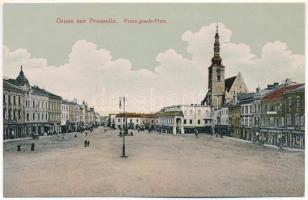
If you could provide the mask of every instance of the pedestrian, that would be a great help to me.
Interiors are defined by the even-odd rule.
[[[131,136],[133,136],[133,132],[131,130]]]
[[[85,140],[84,143],[84,147],[87,147],[87,140]]]
[[[87,142],[87,146],[89,147],[90,143],[89,139]]]
[[[88,133],[87,132],[86,130],[86,137]]]
[[[17,146],[17,151],[21,151],[21,145],[19,143]]]
[[[31,151],[34,151],[35,147],[35,144],[33,142],[31,145]]]
[[[74,137],[77,138],[77,134],[76,133]]]

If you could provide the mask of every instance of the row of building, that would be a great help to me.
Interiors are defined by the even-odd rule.
[[[19,75],[16,79],[3,79],[3,127],[4,139],[9,139],[33,136],[34,135],[48,135],[75,131],[100,125],[101,123],[101,116],[97,113],[95,111],[93,107],[89,107],[83,100],[82,104],[78,104],[76,99],[72,101],[65,100],[61,97],[37,86],[30,86],[29,82],[21,68]]]
[[[128,113],[110,114],[108,123],[110,127],[115,128],[126,127],[126,116],[127,118],[127,127],[133,129],[144,129],[155,130],[161,133],[179,134],[196,133],[214,133],[259,143],[294,148],[304,148],[305,140],[305,128],[304,124],[305,118],[305,85],[287,81],[281,84],[275,83],[262,90],[258,88],[252,93],[236,93],[235,97],[226,102],[220,106],[204,105],[190,104],[192,105],[181,105],[166,107],[155,113],[148,114],[136,113]]]
[[[294,148],[304,148],[305,144],[305,88],[304,84],[298,84],[287,79],[280,84],[276,83],[269,85],[264,89],[257,88],[255,92],[249,92],[243,77],[240,72],[235,76],[224,79],[226,67],[222,63],[222,59],[220,56],[220,46],[218,30],[217,26],[214,45],[214,55],[208,68],[208,91],[204,99],[200,105],[193,104],[189,105],[181,105],[166,107],[152,115],[153,127],[159,132],[176,134],[193,133],[197,132],[202,133],[216,133],[264,144]],[[123,115],[117,114],[110,120],[120,127],[123,120]],[[135,124],[139,123],[141,114],[133,115],[128,114],[128,120],[133,123],[136,116]]]

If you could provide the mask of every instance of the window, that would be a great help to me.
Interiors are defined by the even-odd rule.
[[[3,95],[3,103],[6,103],[6,97],[7,96]]]
[[[10,106],[11,103],[11,95],[8,95],[8,102]]]
[[[27,113],[26,118],[28,122],[29,120],[29,113]]]
[[[186,118],[185,120],[184,118],[184,124],[188,123],[187,122]]]
[[[198,124],[200,124],[200,120],[198,120]]]
[[[40,113],[38,113],[38,120],[40,120]]]
[[[192,119],[190,119],[190,124],[192,124]]]
[[[304,116],[303,114],[300,118],[300,126],[303,127],[304,127],[305,121]]]
[[[35,120],[35,113],[33,113],[33,120]]]
[[[136,118],[136,122],[139,122],[138,118],[137,120]]]
[[[220,74],[217,74],[217,81],[220,82]]]
[[[289,112],[287,115],[287,126],[291,126],[292,122],[291,115]]]
[[[290,110],[292,106],[292,101],[290,97],[289,99],[288,102],[288,106]]]
[[[300,108],[300,98],[299,95],[296,99],[296,108]]]
[[[14,105],[16,105],[16,95],[15,97],[14,95],[13,100]]]
[[[33,100],[32,108],[33,107],[34,109],[35,105],[35,101]]]
[[[298,113],[296,113],[295,116],[295,126],[300,126],[300,117]]]

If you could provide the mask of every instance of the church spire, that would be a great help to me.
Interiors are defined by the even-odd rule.
[[[212,63],[215,64],[221,65],[221,60],[222,60],[220,56],[220,44],[219,40],[218,25],[218,21],[217,19],[216,31],[215,35],[214,50],[214,57],[212,59]]]
[[[22,65],[21,64],[20,75],[23,75]]]

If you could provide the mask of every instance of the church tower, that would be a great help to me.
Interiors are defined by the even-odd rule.
[[[220,56],[220,48],[219,37],[218,28],[218,24],[217,22],[216,30],[214,46],[214,55],[210,62],[212,62],[208,69],[208,91],[206,97],[207,106],[208,105],[210,105],[216,108],[220,108],[223,104],[225,99],[225,68],[222,64],[222,60]]]

